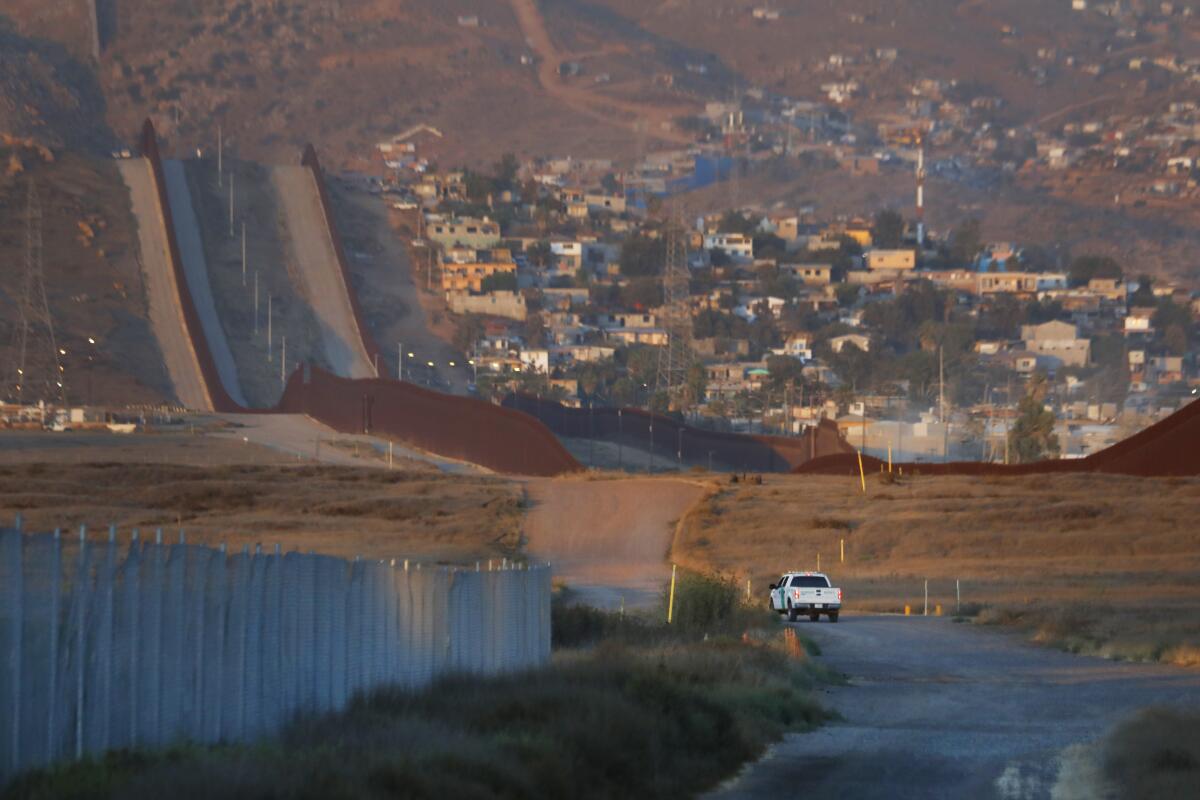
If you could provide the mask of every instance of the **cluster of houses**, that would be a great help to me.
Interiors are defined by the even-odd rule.
[[[1134,287],[1118,277],[1072,282],[1066,272],[1034,272],[1020,268],[1020,248],[1010,243],[988,243],[972,262],[950,269],[925,269],[926,255],[910,236],[878,247],[873,223],[860,218],[815,221],[810,213],[739,210],[692,220],[681,233],[693,289],[685,306],[694,321],[712,313],[750,325],[770,324],[769,338],[753,342],[745,332],[695,333],[689,345],[704,370],[704,398],[689,410],[699,416],[717,409],[740,418],[740,424],[794,432],[822,417],[835,417],[870,450],[891,447],[916,458],[977,457],[980,446],[996,459],[1013,412],[1011,389],[1002,408],[989,403],[988,420],[969,442],[950,432],[963,424],[945,409],[911,408],[903,392],[882,398],[832,401],[831,396],[847,379],[817,354],[819,344],[835,355],[878,347],[878,336],[865,321],[867,308],[926,282],[949,292],[963,308],[984,308],[1001,297],[1056,304],[1061,318],[1023,327],[1012,341],[975,341],[974,350],[980,364],[1001,369],[1018,382],[1042,373],[1063,387],[1058,410],[1065,427],[1062,437],[1067,454],[1085,454],[1115,437],[1116,404],[1078,399],[1079,373],[1093,365],[1092,340],[1097,335],[1121,335],[1126,343],[1130,395],[1152,395],[1162,386],[1197,384],[1193,360],[1157,348],[1153,308],[1130,303]],[[413,206],[422,240],[432,244],[440,290],[450,313],[480,317],[471,357],[478,374],[498,387],[515,386],[519,378],[538,375],[568,404],[588,402],[577,378],[583,364],[607,363],[636,346],[660,347],[668,342],[668,309],[649,299],[624,292],[639,282],[659,280],[626,274],[622,254],[632,242],[660,241],[665,236],[634,190],[614,191],[611,163],[563,160],[522,166],[524,190],[490,197],[486,215],[467,202],[460,174],[422,174],[407,185],[397,211]],[[744,399],[759,396],[772,384],[771,358],[793,358],[805,385],[824,387],[825,392],[766,398],[750,411]],[[1170,297],[1200,314],[1200,303],[1173,286],[1157,285],[1156,298]],[[790,323],[798,314],[813,315],[838,332],[828,336]],[[786,289],[776,295],[763,275],[772,275]]]

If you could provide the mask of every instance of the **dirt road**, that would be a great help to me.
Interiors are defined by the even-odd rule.
[[[342,377],[355,378],[375,377],[373,366],[364,347],[354,316],[348,293],[334,250],[314,179],[308,167],[290,166],[272,169],[272,181],[283,210],[290,241],[290,252],[304,283],[303,290],[317,319],[327,360],[333,370]]]
[[[665,558],[677,520],[702,496],[703,490],[698,484],[672,479],[612,480],[549,479],[530,481],[527,490],[532,506],[526,518],[525,532],[528,552],[534,557],[552,562],[555,580],[562,580],[588,604],[601,608],[652,606],[671,574]]]
[[[511,0],[512,9],[528,45],[535,50],[540,60],[537,72],[539,81],[544,91],[575,110],[606,124],[620,124],[634,132],[675,144],[692,144],[692,137],[673,129],[673,118],[688,114],[692,110],[682,106],[671,107],[629,102],[605,96],[565,83],[559,75],[559,66],[565,62],[585,56],[561,51],[553,44],[535,0]]]
[[[214,435],[243,441],[301,459],[318,461],[329,465],[387,468],[388,440],[370,435],[339,433],[307,416],[296,414],[223,414],[220,418],[239,427]],[[394,463],[399,467],[401,462],[435,467],[442,472],[454,474],[488,474],[486,470],[475,465],[446,459],[392,442],[391,451]],[[345,446],[355,444],[362,445],[351,450]]]
[[[845,718],[809,734],[789,736],[733,783],[710,795],[722,799],[790,796],[802,785],[806,793],[848,800],[859,798],[997,798],[1004,800],[1091,798],[1104,796],[1095,773],[1095,752],[1084,744],[1095,740],[1132,712],[1148,705],[1189,706],[1200,704],[1200,674],[1162,666],[1107,662],[1029,645],[1014,636],[955,623],[946,618],[847,615],[837,624],[799,624],[823,647],[823,662],[849,675],[850,686],[832,689],[821,699]]]
[[[176,399],[181,404],[194,410],[212,410],[212,404],[183,316],[174,274],[169,258],[165,227],[149,162],[141,158],[118,161],[118,167],[130,193],[132,209],[137,220],[140,260],[147,290],[151,326],[159,345]]]

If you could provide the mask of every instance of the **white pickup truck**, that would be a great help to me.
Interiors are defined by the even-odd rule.
[[[790,572],[784,574],[778,582],[770,585],[770,603],[772,610],[782,614],[787,614],[788,621],[795,621],[801,614],[807,614],[810,621],[817,622],[821,614],[825,614],[831,622],[837,623],[842,599],[842,589],[833,587],[826,574],[814,572]]]

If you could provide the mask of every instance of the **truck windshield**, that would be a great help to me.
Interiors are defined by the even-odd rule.
[[[803,576],[797,575],[792,578],[790,583],[791,587],[800,588],[828,588],[830,585],[826,578],[818,576]]]

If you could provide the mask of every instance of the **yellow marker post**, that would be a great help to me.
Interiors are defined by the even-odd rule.
[[[904,607],[904,615],[908,617],[911,613],[911,607],[908,603]]]
[[[893,469],[892,454],[892,448],[890,444],[888,446],[888,472],[892,473]]]
[[[819,573],[820,569],[820,554],[818,551],[817,556],[817,570]]]
[[[844,563],[845,558],[844,557],[844,538],[840,540],[840,563]]]
[[[866,490],[865,481],[865,474],[863,466],[862,455],[860,450],[858,453],[858,464],[860,471],[860,478],[862,491],[865,495]]]
[[[672,575],[669,596],[669,600],[667,620],[668,624],[672,624],[673,614],[673,606],[676,582],[676,565],[672,564]]]

